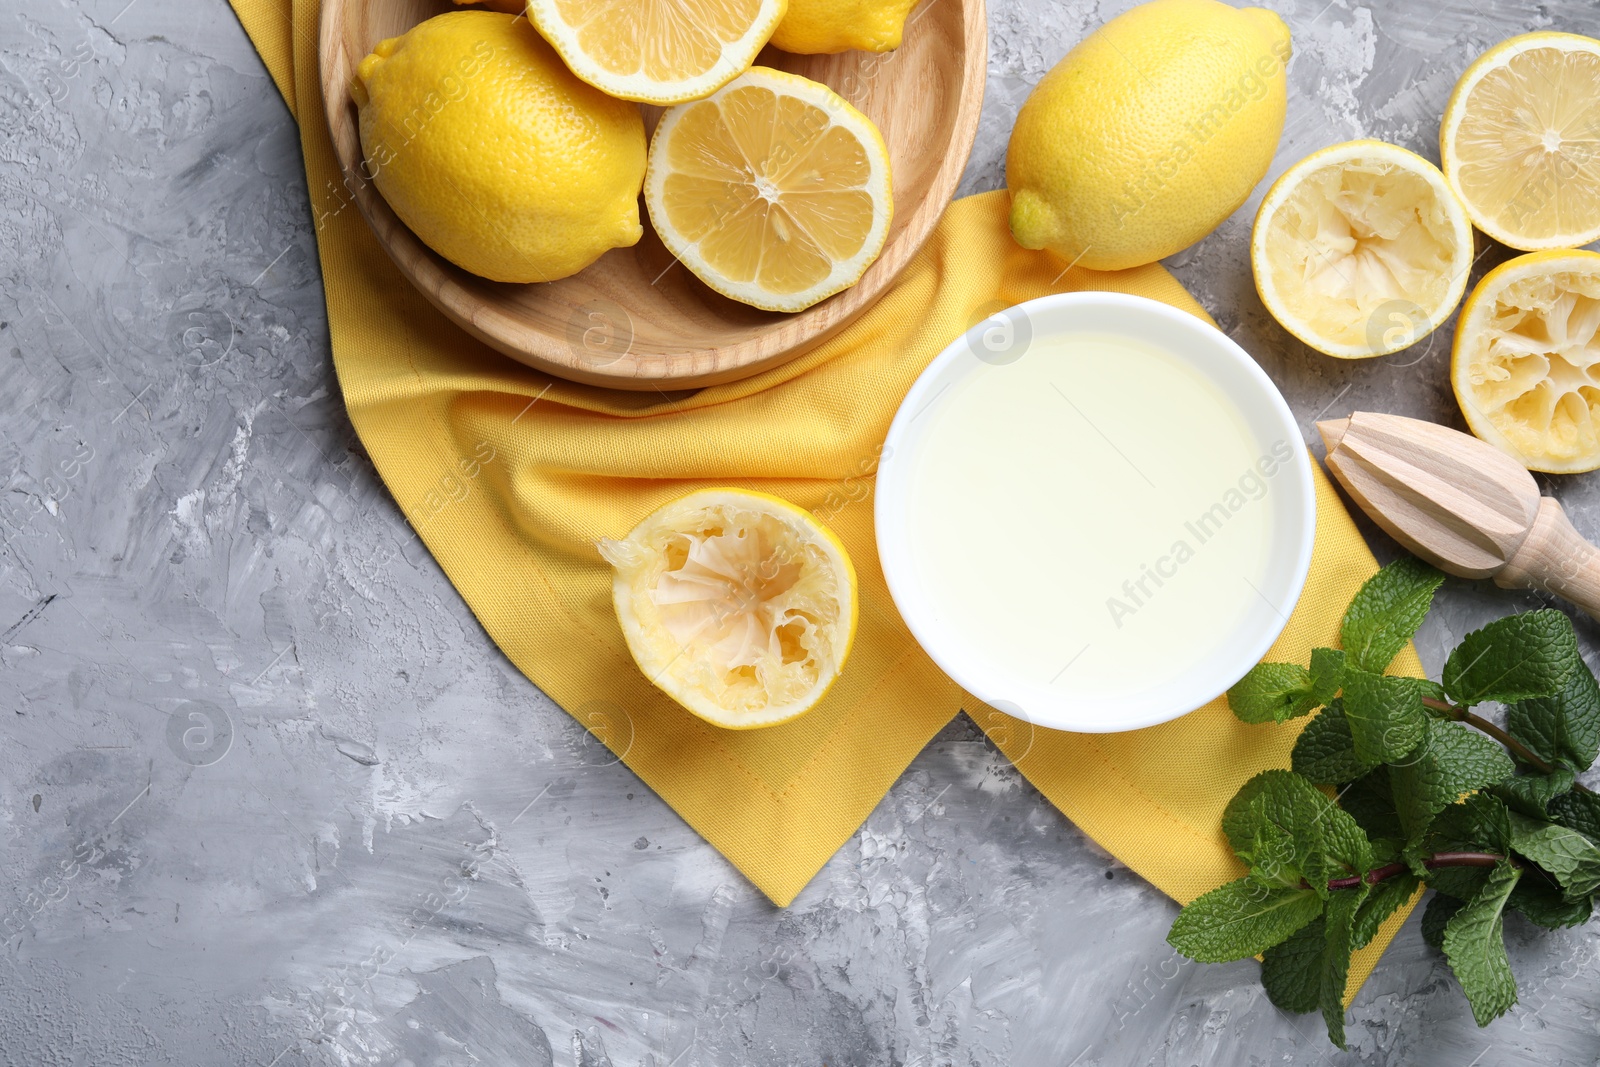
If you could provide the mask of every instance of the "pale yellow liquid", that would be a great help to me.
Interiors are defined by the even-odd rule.
[[[1248,609],[1259,611],[1274,491],[1286,491],[1288,443],[1256,441],[1231,401],[1213,384],[1166,351],[1118,336],[1089,333],[1036,340],[1020,359],[1006,366],[983,366],[934,397],[914,420],[917,460],[910,479],[909,503],[915,568],[943,626],[961,637],[968,648],[1007,674],[1067,695],[1128,694],[1169,682],[1216,653]],[[1257,464],[1264,454],[1277,461],[1271,478]]]

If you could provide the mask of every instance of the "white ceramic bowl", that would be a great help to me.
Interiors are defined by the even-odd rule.
[[[1146,727],[1181,716],[1220,696],[1267,653],[1299,598],[1309,567],[1315,531],[1314,483],[1301,432],[1284,398],[1255,361],[1227,336],[1193,316],[1156,301],[1119,294],[1088,292],[1047,296],[1004,310],[981,322],[951,344],[921,374],[901,404],[888,435],[877,473],[875,510],[876,536],[882,568],[897,608],[923,649],[958,684],[983,702],[1043,727],[1083,732],[1112,732]],[[1125,692],[1078,694],[1028,678],[977,651],[940,614],[938,592],[916,565],[917,524],[911,521],[911,483],[919,452],[941,420],[917,420],[947,389],[973,375],[1003,373],[1008,359],[993,358],[997,335],[1014,343],[1021,332],[1037,344],[1044,337],[1089,333],[1118,335],[1161,348],[1196,370],[1231,400],[1263,455],[1276,443],[1288,442],[1290,457],[1279,466],[1262,501],[1268,506],[1266,556],[1257,599],[1237,607],[1238,621],[1220,645],[1221,651],[1172,678],[1155,680],[1131,674]],[[1015,462],[1060,468],[1040,471],[1040,481],[1071,484],[1075,458],[1061,451],[1048,455],[1018,453]],[[1088,503],[1104,521],[1117,521],[1117,500]],[[1041,566],[1040,582],[1065,581]],[[996,544],[996,551],[1029,551],[1028,546]],[[1164,650],[1150,648],[1151,663],[1158,662]]]

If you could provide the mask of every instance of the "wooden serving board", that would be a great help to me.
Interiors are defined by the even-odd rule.
[[[902,47],[888,54],[851,52],[830,56],[794,56],[768,47],[756,62],[827,83],[880,126],[890,153],[895,213],[884,251],[856,285],[798,314],[767,313],[724,298],[693,277],[655,237],[641,202],[646,235],[635,247],[612,250],[579,274],[557,282],[523,285],[490,282],[461,270],[428,249],[393,213],[371,182],[362,180],[358,116],[349,91],[355,68],[375,44],[446,10],[460,10],[446,0],[324,0],[319,46],[323,89],[333,145],[359,209],[396,265],[427,299],[471,335],[528,366],[572,380],[626,389],[684,389],[737,380],[795,357],[844,327],[880,297],[923,244],[952,198],[972,146],[983,95],[987,50],[985,0],[925,0],[909,15]],[[652,129],[660,110],[645,107],[646,127]]]

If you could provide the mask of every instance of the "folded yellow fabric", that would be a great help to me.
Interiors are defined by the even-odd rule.
[[[779,905],[787,903],[856,829],[922,747],[960,709],[965,708],[1041,791],[1095,840],[1170,895],[1183,902],[1240,873],[1219,829],[1220,811],[1243,781],[1263,768],[1286,765],[1295,730],[1238,724],[1221,701],[1167,725],[1120,735],[1075,735],[1034,729],[982,706],[940,673],[912,640],[893,607],[878,566],[871,523],[870,474],[896,406],[922,368],[984,308],[1060,291],[1099,289],[1154,297],[1205,319],[1205,312],[1160,265],[1115,273],[1067,270],[1046,254],[1022,250],[1009,238],[1004,193],[958,200],[893,290],[855,324],[810,354],[754,378],[681,397],[600,390],[538,375],[468,338],[418,297],[382,252],[356,210],[338,210],[338,172],[323,116],[316,51],[318,0],[232,0],[298,119],[319,241],[334,361],[352,421],[393,496],[493,639],[527,676],[609,744],[634,771]],[[593,547],[598,537],[622,535],[656,506],[696,488],[727,484],[761,489],[824,513],[855,559],[862,586],[861,624],[849,667],[821,706],[795,723],[759,731],[723,732],[694,717],[652,688],[630,660],[609,603],[610,574]],[[1271,657],[1304,662],[1312,645],[1335,643],[1342,607],[1376,566],[1346,511],[1318,472],[1319,525],[1310,581]],[[1400,915],[1353,965],[1358,985],[1399,923]],[[1400,667],[1419,669],[1409,649]]]

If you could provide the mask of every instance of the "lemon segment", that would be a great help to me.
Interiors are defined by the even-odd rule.
[[[842,543],[811,515],[776,496],[722,487],[699,491],[660,507],[620,540],[602,540],[597,548],[615,569],[612,600],[631,654],[651,682],[694,714],[721,727],[740,729],[773,725],[802,715],[821,700],[842,670],[853,640],[858,614],[856,574]]]
[[[1467,299],[1457,326],[1451,366],[1452,385],[1470,430],[1535,471],[1573,474],[1600,468],[1600,252],[1556,250],[1518,256],[1487,274]]]
[[[1270,313],[1291,333],[1321,353],[1341,358],[1362,358],[1388,354],[1415,343],[1444,321],[1462,298],[1473,257],[1473,236],[1466,213],[1436,167],[1418,155],[1385,142],[1361,140],[1328,147],[1295,164],[1271,187],[1258,212],[1251,236],[1251,265],[1258,293]]]
[[[668,249],[708,286],[729,297],[767,310],[797,312],[855,283],[881,252],[893,214],[888,152],[875,125],[826,86],[792,74],[756,66],[708,99],[672,107],[663,115],[651,143],[643,192],[651,221]]]
[[[771,44],[785,51],[798,54],[831,54],[852,50],[879,52],[890,51],[900,46],[908,14],[919,0],[790,0],[787,13],[772,35]]]
[[[1151,0],[1115,17],[1075,46],[1037,85],[1020,110],[1007,148],[1006,177],[1012,201],[1010,224],[1014,238],[1025,249],[1049,249],[1069,263],[1096,270],[1117,270],[1143,265],[1173,254],[1206,237],[1246,201],[1272,163],[1286,114],[1286,66],[1292,52],[1288,27],[1275,13],[1259,8],[1237,8],[1212,0]]]
[[[530,0],[526,14],[553,45],[578,77],[615,97],[647,103],[667,105],[706,97],[748,68],[785,14],[788,0]]]
[[[1519,250],[1540,250],[1579,246],[1600,239],[1600,40],[1571,34],[1540,32],[1513,37],[1489,50],[1470,65],[1451,94],[1440,129],[1442,170],[1477,227],[1496,240]]]
[[[636,105],[609,97],[573,76],[546,42],[520,16],[484,11],[455,11],[426,20],[401,37],[382,41],[359,65],[351,93],[359,108],[359,130],[367,173],[394,212],[430,248],[467,271],[500,282],[530,283],[555,280],[578,272],[609,249],[636,244],[643,232],[637,203],[647,158],[643,122]]]

